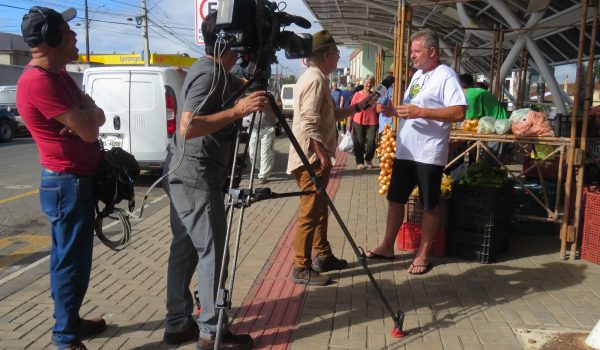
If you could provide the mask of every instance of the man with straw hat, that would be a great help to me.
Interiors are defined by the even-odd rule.
[[[312,35],[312,54],[307,60],[309,67],[299,78],[294,88],[294,111],[292,131],[315,172],[326,187],[331,169],[334,163],[337,143],[336,122],[367,107],[374,102],[370,96],[346,108],[335,108],[330,92],[328,75],[336,70],[339,57],[339,51],[335,41],[328,31],[323,30]],[[300,208],[293,241],[293,247],[295,256],[291,279],[295,284],[326,285],[330,278],[320,273],[347,268],[347,261],[334,256],[327,236],[328,207],[325,198],[319,194],[300,196]],[[301,191],[315,191],[316,187],[310,178],[309,172],[303,165],[295,149],[290,146],[287,173],[294,175]],[[314,249],[316,256],[313,264],[311,253]]]

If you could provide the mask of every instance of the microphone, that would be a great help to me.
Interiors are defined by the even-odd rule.
[[[390,88],[393,83],[394,83],[395,79],[393,76],[389,75],[385,78],[384,78],[382,82],[375,87],[374,92],[377,96],[378,97],[380,97],[386,94],[388,89]]]
[[[313,25],[308,20],[300,16],[291,15],[287,13],[283,12],[279,12],[280,20],[280,25],[286,25],[295,24],[300,27],[303,28],[307,29],[311,27]]]

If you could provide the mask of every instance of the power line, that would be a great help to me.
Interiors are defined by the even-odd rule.
[[[162,0],[158,0],[148,11],[150,12],[151,11],[156,7],[162,2]]]
[[[124,5],[133,7],[141,9],[143,7],[135,5],[123,2],[116,0],[108,0],[110,1]]]
[[[4,7],[16,9],[23,10],[28,10],[30,9],[24,8],[23,8],[15,6],[3,4],[0,4],[0,7]]]

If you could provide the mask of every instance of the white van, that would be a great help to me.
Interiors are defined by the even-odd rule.
[[[294,84],[283,84],[281,88],[281,93],[282,111],[285,117],[289,118],[293,118],[293,96]]]
[[[153,169],[162,168],[167,154],[170,140],[176,129],[176,116],[181,109],[183,101],[178,100],[185,77],[186,72],[172,67],[112,66],[90,68],[85,71],[83,82],[84,91],[91,96],[99,107],[103,109],[106,117],[106,122],[100,129],[100,135],[104,148],[120,147],[134,155],[142,169]]]

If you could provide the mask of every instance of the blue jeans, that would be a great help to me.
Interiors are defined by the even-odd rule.
[[[227,224],[223,195],[221,191],[207,191],[187,186],[175,178],[166,178],[163,182],[163,186],[170,199],[170,220],[173,237],[170,248],[167,276],[167,309],[165,329],[168,332],[178,332],[184,330],[193,321],[192,314],[194,304],[192,295],[189,289],[192,277],[196,272],[198,279],[198,295],[201,311],[197,321],[200,331],[200,337],[208,339],[213,338],[217,330],[218,310],[215,305],[222,259],[225,247],[225,239]],[[226,313],[223,325],[225,330],[229,324]]]
[[[53,340],[58,348],[62,349],[79,343],[80,323],[79,311],[88,286],[91,270],[96,198],[94,191],[94,183],[92,177],[79,176],[68,173],[61,173],[42,169],[39,192],[42,211],[46,214],[51,224],[52,234],[52,244],[50,254],[50,275],[51,295],[54,302],[54,312],[55,324],[53,330]]]

